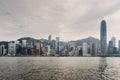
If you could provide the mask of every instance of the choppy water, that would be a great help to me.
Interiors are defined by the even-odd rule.
[[[107,58],[93,57],[0,57],[0,80],[120,80],[120,58],[114,58],[116,57],[111,58]]]

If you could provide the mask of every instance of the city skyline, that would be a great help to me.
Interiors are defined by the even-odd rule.
[[[0,80],[120,80],[120,0],[0,0]]]
[[[105,19],[108,26],[107,27],[108,40],[107,42],[112,38],[110,37],[114,36],[118,39],[116,41],[120,40],[119,30],[119,26],[120,16],[119,17],[120,9],[119,11],[120,5],[119,7],[120,1],[118,0],[114,1],[110,0],[104,1],[105,0],[100,1],[96,1],[94,0],[90,1],[86,0],[76,0],[72,1],[65,0],[67,1],[61,0],[57,0],[59,1],[52,0],[51,2],[47,0],[46,1],[38,0],[37,0],[33,2],[32,0],[26,1],[23,0],[19,1],[10,0],[12,1],[6,0],[3,1],[0,1],[0,26],[1,26],[0,33],[0,41],[7,40],[15,40],[21,37],[25,37],[26,36],[36,38],[47,38],[47,37],[50,33],[53,37],[58,36],[60,37],[62,41],[78,40],[79,39],[85,38],[91,36],[100,39],[100,24],[101,20]]]

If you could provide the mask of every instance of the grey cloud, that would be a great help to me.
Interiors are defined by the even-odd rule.
[[[84,37],[92,35],[95,33],[96,34],[95,37],[98,36],[99,38],[99,27],[101,19],[105,18],[106,16],[113,15],[118,11],[119,11],[120,6],[120,1],[118,0],[115,1],[111,0],[67,0],[1,0],[0,3],[0,26],[1,30],[0,35],[4,35],[1,39],[0,37],[1,40],[5,39],[10,35],[12,40],[12,38],[16,39],[16,37],[24,36],[39,37],[47,37],[44,35],[47,35],[52,34],[56,36],[60,36],[63,40],[68,40],[67,36],[70,36],[69,39],[73,39],[76,34],[75,40],[81,38],[78,36],[84,36]]]

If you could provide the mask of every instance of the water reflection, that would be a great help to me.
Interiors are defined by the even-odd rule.
[[[32,58],[28,58],[24,57],[26,58],[0,58],[0,80],[120,80],[118,73],[119,75],[120,73],[120,65],[119,58],[100,58],[84,57],[80,57],[62,58],[48,58],[50,57],[42,58],[37,57],[39,58],[34,57]],[[115,63],[116,62],[118,63]]]
[[[107,65],[108,67],[106,60],[106,58],[101,58],[100,60],[98,74],[99,72],[99,79],[102,80],[106,80],[107,74],[105,72],[107,69]]]
[[[98,71],[99,76],[98,79],[101,80],[114,80],[116,79],[112,78],[113,74],[112,77],[108,71],[108,67],[109,68],[108,66],[111,64],[108,65],[107,59],[108,60],[107,58],[103,57],[104,58],[100,58],[99,68]]]

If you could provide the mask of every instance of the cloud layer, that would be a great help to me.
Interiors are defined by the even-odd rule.
[[[108,27],[108,41],[113,35],[116,36],[119,40],[120,38],[119,32],[120,28],[119,29],[120,22],[119,24],[120,18],[120,0],[74,0],[0,0],[0,40],[16,40],[16,39],[24,36],[28,36],[36,38],[47,38],[48,35],[51,34],[54,36],[52,37],[59,36],[61,37],[61,40],[65,40],[66,41],[80,39],[85,37],[92,36],[98,38],[99,38],[100,25],[100,21],[104,18],[107,22]]]

